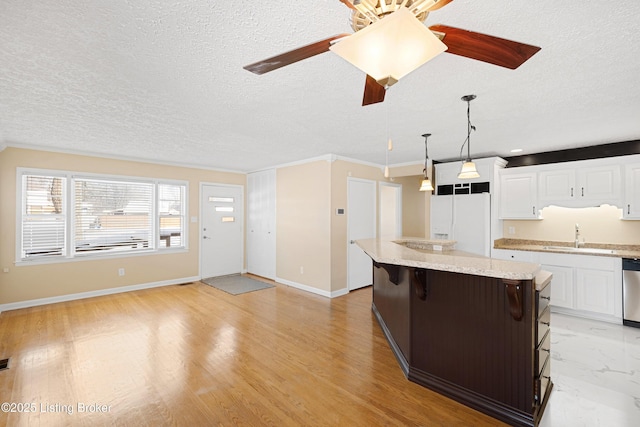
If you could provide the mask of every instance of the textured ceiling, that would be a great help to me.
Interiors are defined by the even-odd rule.
[[[0,145],[35,147],[247,172],[331,153],[383,165],[388,134],[395,142],[388,161],[392,164],[422,161],[424,153],[423,133],[430,132],[429,153],[434,160],[457,159],[467,132],[466,105],[459,97],[470,93],[479,96],[471,104],[471,120],[478,130],[471,135],[472,156],[492,155],[509,156],[512,148],[521,148],[528,153],[640,139],[640,1],[621,0],[607,10],[601,2],[555,1],[518,2],[457,0],[429,15],[426,25],[440,23],[540,46],[543,50],[515,71],[445,53],[426,64],[389,89],[385,103],[361,107],[365,75],[331,51],[261,76],[244,71],[241,66],[343,32],[350,33],[349,10],[339,0],[234,2],[202,1],[173,2],[150,0],[71,1],[51,0],[1,0],[0,5]]]

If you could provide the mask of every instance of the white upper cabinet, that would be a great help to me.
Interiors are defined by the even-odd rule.
[[[504,171],[500,177],[500,219],[538,219],[537,196],[537,175],[535,172],[519,173],[511,173]]]
[[[576,175],[574,169],[565,169],[561,170],[548,170],[539,172],[539,202],[544,205],[555,204],[559,201],[572,200],[575,196],[575,187]]]
[[[640,219],[640,163],[633,163],[625,165],[625,195],[623,205],[623,217],[626,219]]]
[[[622,206],[621,179],[621,167],[617,165],[610,165],[594,167],[589,161],[577,162],[574,169],[542,170],[538,173],[539,178],[539,202],[541,207],[552,205],[571,207],[581,207],[598,206],[602,204],[609,204],[617,206]]]
[[[621,169],[620,165],[612,165],[597,167],[590,167],[585,165],[576,169],[577,175],[576,197],[580,200],[585,201],[585,206],[593,206],[603,204],[608,204],[620,206],[622,202],[621,181]]]

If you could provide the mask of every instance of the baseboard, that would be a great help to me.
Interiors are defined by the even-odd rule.
[[[174,285],[192,282],[200,280],[200,277],[196,276],[149,283],[145,284],[134,285],[77,293],[44,298],[10,303],[0,305],[0,313],[5,311],[33,307],[43,305],[94,297],[114,294],[152,288],[166,286]]]
[[[349,292],[348,288],[344,288],[339,290],[331,292],[331,298],[334,298],[342,296],[347,295]]]
[[[551,306],[551,312],[571,316],[600,321],[616,324],[622,324],[622,318],[614,316],[603,314],[572,309],[567,308],[563,307]]]
[[[280,278],[276,277],[275,282],[283,284],[295,288],[308,292],[323,296],[329,298],[333,298],[348,294],[347,288],[331,292],[323,290],[313,287],[295,282]]]

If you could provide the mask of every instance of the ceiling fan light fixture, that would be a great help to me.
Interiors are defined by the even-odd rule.
[[[426,27],[410,12],[403,7],[332,46],[329,49],[372,77],[382,85],[388,87],[436,56],[447,50],[447,46]]]

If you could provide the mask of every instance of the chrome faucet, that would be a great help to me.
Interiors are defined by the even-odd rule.
[[[575,248],[579,248],[580,244],[581,244],[579,238],[580,240],[580,233],[579,224],[576,223],[575,226],[575,238],[574,245],[575,243]]]

